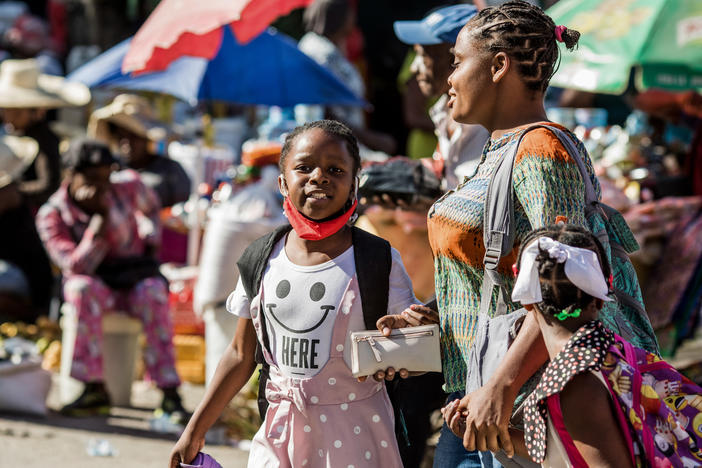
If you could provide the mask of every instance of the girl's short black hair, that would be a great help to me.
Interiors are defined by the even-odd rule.
[[[340,122],[333,120],[317,120],[297,127],[287,134],[281,152],[279,163],[280,172],[283,173],[286,158],[298,136],[311,129],[318,129],[322,130],[329,135],[337,138],[345,144],[349,153],[352,157],[354,161],[354,173],[359,172],[361,165],[361,161],[358,142],[352,131],[347,126]]]
[[[538,7],[522,0],[514,0],[495,7],[484,8],[468,22],[471,35],[478,40],[478,46],[491,52],[505,52],[517,64],[517,68],[529,90],[545,92],[551,78],[557,69],[559,58],[559,50],[556,37],[556,26],[552,19]],[[569,50],[574,49],[580,36],[578,31],[565,28],[561,33],[561,38]]]
[[[538,309],[546,314],[555,315],[564,310],[571,313],[576,309],[585,309],[595,298],[576,287],[567,277],[564,270],[564,263],[558,263],[549,256],[548,252],[540,249],[537,259],[543,302],[536,304]],[[566,245],[590,250],[596,253],[605,279],[610,278],[611,270],[605,250],[597,238],[589,231],[579,226],[571,224],[564,224],[560,225],[551,225],[532,231],[521,245],[517,265],[521,265],[523,248],[539,237],[547,237]]]

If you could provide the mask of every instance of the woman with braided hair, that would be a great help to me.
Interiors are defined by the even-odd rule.
[[[437,201],[429,211],[428,220],[429,238],[434,256],[436,300],[441,329],[442,360],[448,408],[467,414],[465,435],[463,441],[444,424],[435,454],[434,467],[473,467],[498,465],[490,453],[503,449],[510,456],[514,453],[507,426],[514,406],[527,395],[519,390],[549,358],[537,322],[527,316],[518,336],[494,375],[482,388],[466,396],[467,361],[474,340],[481,299],[481,288],[485,274],[483,230],[485,200],[489,181],[499,161],[517,147],[512,179],[516,236],[513,250],[501,259],[496,271],[509,292],[514,284],[511,268],[516,259],[519,246],[533,229],[554,223],[560,216],[579,226],[585,226],[585,185],[576,162],[548,127],[526,130],[537,123],[567,131],[564,127],[548,122],[543,103],[544,93],[558,63],[560,41],[570,50],[576,45],[580,33],[554,23],[541,9],[523,1],[510,1],[497,7],[485,8],[472,18],[460,32],[453,50],[454,70],[448,80],[450,86],[448,108],[454,121],[466,124],[480,124],[491,133],[475,173]],[[417,308],[399,318],[388,318],[378,325],[392,327],[429,323],[437,316]],[[569,137],[575,141],[597,195],[600,190],[587,152],[574,135],[568,132]],[[490,305],[491,314],[496,310],[499,295],[494,290]],[[517,310],[519,305],[507,302],[508,313]]]
[[[559,41],[572,50],[580,37],[578,32],[556,24],[538,7],[523,1],[510,1],[500,6],[482,9],[460,32],[454,50],[454,71],[449,78],[450,89],[448,106],[454,120],[463,123],[482,124],[491,134],[476,173],[436,203],[429,213],[429,235],[435,258],[437,303],[441,320],[444,374],[450,401],[460,399],[457,409],[468,415],[463,443],[465,458],[472,451],[503,450],[511,457],[513,448],[508,431],[508,423],[514,406],[520,404],[526,394],[519,391],[549,358],[537,322],[527,316],[517,338],[495,374],[481,389],[464,396],[467,369],[466,364],[475,335],[484,273],[483,210],[489,180],[498,162],[518,145],[513,169],[512,184],[514,188],[515,245],[512,251],[501,259],[497,271],[509,292],[515,281],[511,271],[519,246],[533,229],[554,223],[559,216],[577,225],[586,226],[584,186],[577,164],[555,135],[548,128],[539,128],[522,135],[531,125],[542,123],[567,131],[564,127],[548,122],[543,103],[544,93],[559,61]],[[445,427],[437,452],[441,462],[443,443],[455,454],[461,441]],[[586,151],[574,135],[569,134],[575,141],[599,197],[599,186]],[[453,459],[440,466],[471,466]],[[494,290],[490,308],[494,311],[497,304],[497,291]],[[482,455],[483,466],[489,466],[490,457]],[[513,303],[507,306],[512,312],[520,307]]]

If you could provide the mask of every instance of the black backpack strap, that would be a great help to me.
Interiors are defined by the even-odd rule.
[[[268,259],[276,243],[291,229],[291,225],[285,225],[280,227],[256,240],[251,244],[247,248],[241,256],[237,263],[244,288],[247,296],[250,301],[254,299],[259,291],[263,273],[267,264]],[[263,326],[261,330],[263,338],[263,344],[269,351],[269,345],[264,313],[259,315]],[[256,362],[262,364],[266,363],[258,342],[256,353]]]
[[[286,234],[291,230],[291,225],[284,225],[265,235],[252,242],[245,250],[237,262],[237,265],[247,297],[251,300],[257,295],[260,285],[261,278],[269,257],[275,244]]]
[[[259,291],[263,273],[274,246],[281,238],[291,230],[290,224],[280,227],[256,240],[248,246],[237,262],[240,276],[247,296],[250,302],[255,298]],[[263,345],[270,353],[269,342],[265,320],[265,314],[259,314],[262,325],[261,330],[263,343],[257,340],[255,355],[255,361],[261,365],[259,377],[259,386],[257,399],[260,417],[263,421],[267,410],[268,403],[265,397],[265,389],[269,374],[269,366],[263,355]]]
[[[354,226],[352,233],[352,238],[357,279],[361,298],[365,327],[370,330],[376,329],[376,321],[388,313],[389,278],[392,266],[391,246],[387,241]],[[386,389],[392,404],[395,418],[395,434],[401,453],[405,454],[410,445],[410,437],[405,420],[400,386],[404,383],[401,378],[396,378],[392,381],[386,381]]]
[[[392,265],[392,261],[390,244],[386,240],[353,226],[352,231],[352,241],[354,248],[354,258],[357,278],[361,299],[365,327],[370,330],[375,329],[377,320],[387,314],[389,285],[389,278]]]

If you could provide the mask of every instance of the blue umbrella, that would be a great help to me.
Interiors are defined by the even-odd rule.
[[[295,42],[287,36],[270,29],[245,45],[238,44],[229,27],[225,27],[221,46],[216,56],[210,60],[199,57],[183,57],[174,62],[164,71],[133,76],[121,72],[122,61],[129,47],[131,39],[125,40],[74,71],[67,78],[71,80],[81,82],[90,87],[104,87],[157,92],[171,95],[193,104],[200,100],[218,100],[245,104],[272,105],[287,107],[299,104],[327,104],[362,106],[366,105],[365,101],[356,95],[330,72],[297,49]]]

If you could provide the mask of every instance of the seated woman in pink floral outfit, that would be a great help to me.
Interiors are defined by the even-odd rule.
[[[82,140],[74,143],[64,157],[67,174],[60,188],[39,211],[36,221],[39,233],[51,258],[63,274],[64,300],[75,309],[78,319],[78,330],[71,372],[72,376],[86,384],[84,392],[73,402],[62,409],[69,416],[109,412],[110,400],[104,384],[102,350],[102,314],[107,311],[122,310],[143,322],[146,344],[143,357],[148,374],[163,391],[164,397],[161,407],[165,412],[186,417],[177,391],[180,381],[175,369],[172,330],[167,301],[167,282],[158,274],[158,265],[154,256],[159,245],[159,203],[155,193],[141,182],[137,173],[130,170],[113,172],[116,162],[107,146],[91,140]]]

